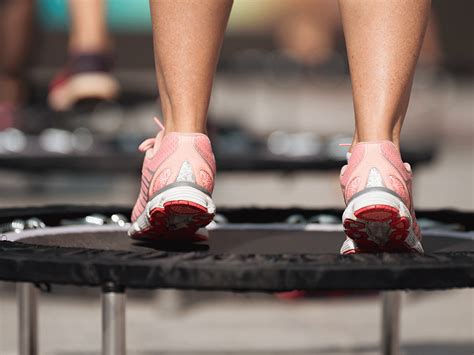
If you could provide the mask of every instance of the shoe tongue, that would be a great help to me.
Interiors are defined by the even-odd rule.
[[[346,159],[348,163],[350,159],[352,154],[350,153],[352,152],[347,152],[346,155]]]

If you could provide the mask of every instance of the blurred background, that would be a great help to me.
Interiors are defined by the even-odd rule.
[[[141,140],[157,134],[152,117],[160,114],[154,69],[150,16],[147,0],[108,0],[104,8],[107,26],[102,29],[103,49],[83,54],[72,50],[73,37],[68,0],[2,0],[0,10],[0,207],[65,203],[132,205],[138,193],[142,156],[136,149]],[[342,207],[338,177],[347,150],[338,143],[350,143],[353,127],[351,89],[337,0],[236,0],[233,9],[215,81],[209,114],[209,130],[215,149],[219,172],[214,196],[217,206]],[[129,314],[130,353],[143,353],[198,354],[246,353],[253,354],[368,354],[377,352],[379,316],[378,299],[373,295],[349,299],[319,295],[290,301],[270,296],[170,292],[130,294]],[[414,193],[417,209],[474,209],[474,52],[473,29],[474,2],[469,0],[441,1],[433,1],[432,14],[418,67],[403,135],[403,156],[415,169]],[[409,293],[402,320],[406,354],[472,354],[474,350],[473,293],[459,290],[439,293]],[[63,287],[44,298],[40,318],[44,354],[96,354],[100,346],[98,291]],[[15,354],[14,297],[12,285],[0,284],[0,354]],[[76,74],[92,67],[102,72],[104,91],[69,97],[60,89]]]

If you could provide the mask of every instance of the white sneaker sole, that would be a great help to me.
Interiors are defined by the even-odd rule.
[[[177,186],[165,190],[154,197],[148,202],[144,211],[131,226],[128,232],[129,236],[135,239],[167,240],[171,239],[176,240],[201,241],[208,239],[203,233],[197,233],[200,228],[204,227],[211,222],[215,214],[216,209],[211,197],[193,186]]]
[[[409,210],[400,198],[388,192],[373,188],[369,188],[366,192],[361,193],[350,201],[343,214],[343,224],[345,233],[348,238],[344,243],[341,249],[341,254],[348,254],[360,252],[414,252],[423,253],[423,248],[413,229],[413,221]]]

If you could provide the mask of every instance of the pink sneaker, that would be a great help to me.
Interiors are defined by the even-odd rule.
[[[148,139],[141,144],[139,148],[145,155],[142,171],[142,180],[140,193],[132,213],[132,225],[128,232],[130,237],[138,239],[175,239],[193,241],[208,239],[203,236],[196,234],[197,230],[211,222],[215,213],[215,206],[211,198],[214,185],[215,169],[215,161],[210,142],[206,135],[198,133],[164,133],[164,128],[156,117],[156,122],[162,129],[155,138]]]
[[[341,254],[349,254],[363,252],[416,252],[423,253],[420,229],[416,221],[411,192],[412,175],[410,165],[402,162],[400,154],[395,145],[389,141],[380,141],[378,142],[368,142],[356,144],[348,156],[348,164],[342,168],[340,178],[344,199],[347,206],[343,214],[343,225],[347,238],[341,249]]]

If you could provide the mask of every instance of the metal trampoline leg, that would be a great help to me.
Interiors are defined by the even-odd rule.
[[[113,285],[107,285],[103,288],[102,299],[102,355],[126,355],[126,341],[125,318],[125,305],[126,297],[124,288],[117,287]]]
[[[38,291],[32,283],[17,283],[17,294],[19,318],[19,334],[18,338],[19,352],[20,355],[34,355],[38,354],[38,339],[37,316],[37,295]]]
[[[399,335],[400,331],[400,314],[402,291],[386,291],[382,293],[382,339],[381,343],[382,349],[381,353],[384,355],[399,355],[400,351],[400,340]]]

